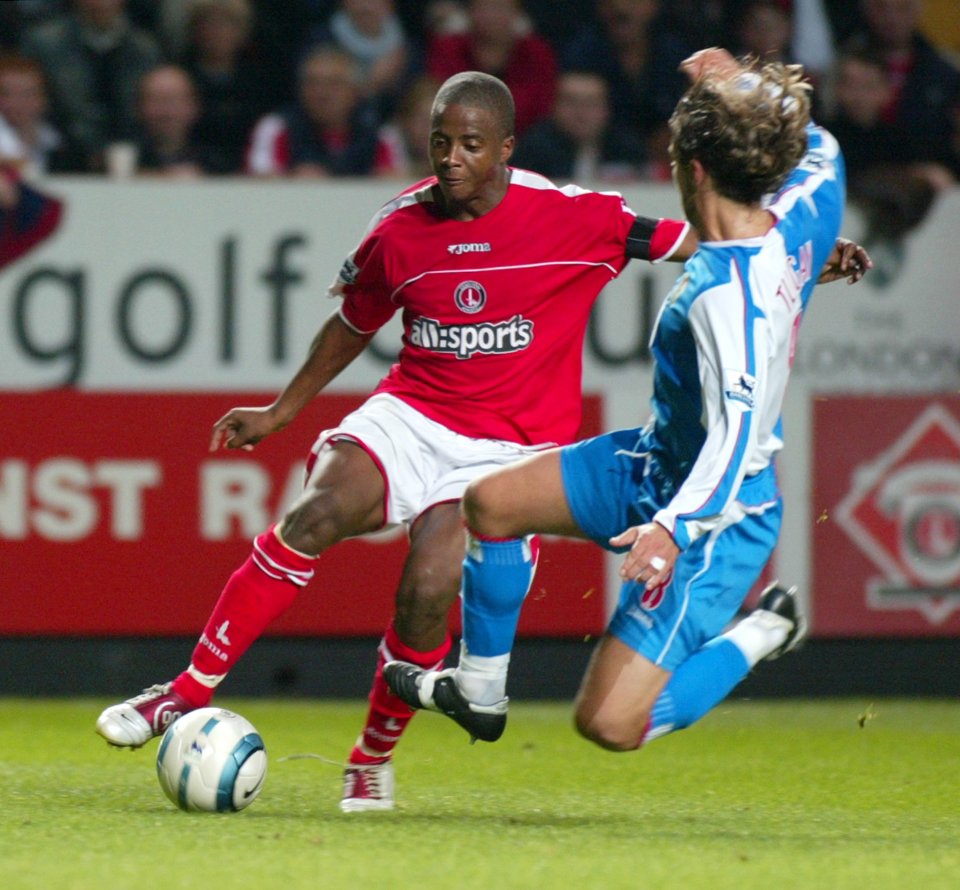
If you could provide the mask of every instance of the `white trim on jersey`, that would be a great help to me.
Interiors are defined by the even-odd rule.
[[[385,219],[399,210],[417,203],[429,203],[433,202],[432,183],[418,188],[413,188],[400,194],[383,205],[371,219],[355,248],[346,257],[345,264],[352,261],[360,247],[373,230]],[[343,287],[348,283],[338,274],[328,288],[327,297],[332,298],[339,298],[343,296]]]
[[[589,194],[598,194],[623,198],[622,193],[614,190],[602,191],[584,188],[572,183],[563,186],[559,186],[551,180],[535,172],[519,168],[511,168],[511,183],[525,187],[541,190],[553,190],[572,198]],[[635,216],[638,215],[623,201],[624,210]]]
[[[343,323],[354,332],[360,335],[372,334],[376,332],[376,329],[369,331],[362,330],[348,320],[344,314],[343,309],[343,305],[342,302],[338,309],[337,313]],[[331,293],[331,297],[335,295]]]
[[[572,183],[564,186],[559,186],[547,178],[535,172],[519,168],[511,168],[511,184],[542,190],[553,190],[559,192],[567,197],[573,198],[589,194],[599,194],[607,196],[615,196],[621,199],[623,211],[637,217],[637,213],[626,203],[621,192],[613,190],[607,191],[599,191],[584,188]],[[677,237],[663,255],[653,260],[647,260],[652,264],[658,264],[671,258],[685,239],[691,227],[689,221],[683,221],[683,225]]]
[[[390,295],[390,299],[393,303],[398,294],[407,286],[430,275],[456,275],[460,276],[472,273],[527,269],[560,266],[584,266],[593,268],[602,267],[608,269],[613,277],[617,275],[616,269],[608,263],[600,262],[576,261],[558,261],[553,261],[523,264],[518,264],[502,266],[490,266],[470,268],[441,270],[428,270],[401,283]]]
[[[357,245],[347,257],[347,261],[352,260],[364,241],[381,222],[395,212],[416,203],[433,202],[432,182],[402,193],[382,206],[372,218]],[[589,194],[599,194],[622,197],[618,191],[597,191],[583,188],[574,184],[569,184],[561,187],[542,175],[531,171],[510,167],[510,184],[540,190],[553,190],[571,198]],[[553,265],[576,265],[605,266],[615,276],[618,272],[608,263],[552,262],[522,266],[484,267],[483,271],[514,269]],[[345,281],[338,275],[328,288],[328,296],[332,298],[342,297]],[[690,223],[686,223],[674,244],[657,262],[667,259],[674,253],[687,234]],[[424,276],[422,275],[402,283],[389,297],[394,302],[396,296],[404,287]],[[636,213],[623,201],[623,211],[635,217]],[[476,269],[463,269],[456,273],[480,271]]]
[[[510,183],[524,186],[535,189],[544,190],[561,190],[553,181],[538,173],[526,169],[510,167]]]
[[[361,239],[361,243],[380,222],[399,210],[417,203],[433,203],[432,183],[402,193],[383,205],[378,212],[374,214]]]
[[[669,260],[674,254],[685,239],[692,226],[689,221],[684,220],[678,236],[662,256],[652,260],[648,260],[653,266]]]

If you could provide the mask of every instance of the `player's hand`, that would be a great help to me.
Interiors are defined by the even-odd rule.
[[[861,280],[868,270],[873,268],[873,263],[866,250],[860,245],[848,239],[838,237],[833,251],[829,257],[818,279],[818,283],[827,283],[846,278],[849,284],[854,284]]]
[[[648,591],[666,582],[669,578],[679,553],[679,549],[666,529],[657,523],[648,523],[643,525],[631,527],[621,534],[610,539],[610,544],[616,547],[631,546],[620,570],[621,577],[625,580],[631,580],[644,585]]]
[[[249,408],[239,407],[231,410],[214,424],[209,450],[215,453],[220,447],[252,451],[255,445],[267,436],[284,426],[277,419],[272,406]]]
[[[729,78],[742,71],[742,66],[731,53],[724,49],[716,47],[711,47],[699,51],[691,55],[680,64],[680,70],[688,76],[691,81],[695,81],[704,76],[709,75],[721,78]]]

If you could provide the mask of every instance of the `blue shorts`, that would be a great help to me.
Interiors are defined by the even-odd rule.
[[[680,554],[667,584],[650,592],[634,581],[622,584],[619,603],[607,631],[658,666],[673,671],[700,647],[723,631],[735,615],[772,554],[778,538],[782,517],[782,507],[773,467],[745,480],[737,497],[750,511],[738,511],[739,521],[724,525],[699,538]],[[581,530],[599,545],[613,551],[608,539],[635,525],[651,522],[655,513],[669,502],[676,488],[657,469],[656,462],[645,453],[641,430],[620,430],[562,448],[561,465],[565,494],[571,513]]]

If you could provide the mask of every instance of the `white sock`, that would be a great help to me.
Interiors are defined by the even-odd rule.
[[[468,652],[465,643],[461,642],[461,652],[458,666],[454,675],[458,689],[472,703],[482,705],[492,705],[506,698],[506,684],[510,657],[509,653],[491,657],[476,656]]]
[[[722,635],[722,638],[729,640],[741,651],[751,668],[785,642],[793,626],[792,622],[776,613],[764,610],[756,610],[737,624],[734,628]]]
[[[191,664],[187,667],[187,673],[200,684],[211,689],[215,689],[225,678],[227,674],[216,675],[203,673],[198,670]]]

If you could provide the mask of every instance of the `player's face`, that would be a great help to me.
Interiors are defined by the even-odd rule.
[[[512,136],[504,137],[493,114],[485,108],[453,104],[434,108],[429,145],[431,166],[438,179],[438,186],[446,202],[446,210],[453,218],[467,219],[479,216],[491,209],[503,198],[508,182],[506,163],[513,151],[514,140]]]

